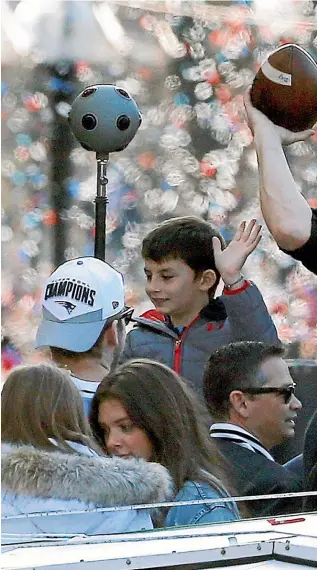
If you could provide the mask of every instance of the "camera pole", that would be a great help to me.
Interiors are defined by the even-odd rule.
[[[105,261],[106,233],[106,214],[108,201],[107,192],[107,187],[108,179],[106,175],[107,173],[107,168],[109,160],[109,153],[102,153],[96,152],[97,168],[97,193],[94,201],[95,203],[95,238],[94,257]]]
[[[125,90],[114,85],[104,84],[97,84],[86,87],[75,99],[68,115],[69,126],[84,150],[96,152],[97,168],[97,193],[95,199],[95,236],[94,257],[105,262],[106,238],[106,213],[108,201],[107,192],[107,169],[110,153],[124,150],[135,135],[142,122],[142,117],[135,102]]]

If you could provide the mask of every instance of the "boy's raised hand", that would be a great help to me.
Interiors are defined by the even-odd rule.
[[[234,283],[239,279],[241,270],[248,256],[254,251],[261,239],[260,230],[261,232],[261,225],[257,224],[255,219],[254,219],[247,225],[245,221],[241,222],[230,244],[222,251],[220,240],[216,237],[212,238],[214,253],[215,264],[225,284],[230,285]]]

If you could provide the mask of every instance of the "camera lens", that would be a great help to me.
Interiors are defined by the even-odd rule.
[[[94,129],[97,125],[97,120],[94,114],[87,114],[82,117],[82,125],[86,130],[90,131]]]
[[[88,88],[82,93],[81,97],[84,98],[88,97],[97,91],[97,88]]]
[[[120,131],[124,131],[128,129],[130,125],[131,121],[129,117],[126,115],[122,115],[118,117],[116,122],[117,126]]]
[[[116,90],[119,94],[128,99],[130,99],[130,96],[129,95],[124,89],[120,88],[116,88]]]

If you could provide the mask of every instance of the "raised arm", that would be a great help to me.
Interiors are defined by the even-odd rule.
[[[284,153],[283,146],[307,139],[315,133],[313,129],[297,133],[276,126],[262,113],[252,106],[248,90],[244,98],[249,125],[254,135],[254,141],[258,159],[260,187],[260,200],[263,217],[268,228],[279,246],[283,249],[293,251],[303,246],[309,239],[311,232],[312,210],[304,197],[300,192],[290,170]]]
[[[256,248],[261,238],[261,226],[257,224],[255,219],[247,224],[244,220],[239,226],[235,235],[228,246],[222,250],[220,240],[214,236],[213,243],[215,263],[225,285],[222,297],[226,310],[231,331],[232,341],[252,340],[265,342],[269,344],[280,344],[276,329],[262,296],[255,284],[245,280],[241,272],[247,258]]]

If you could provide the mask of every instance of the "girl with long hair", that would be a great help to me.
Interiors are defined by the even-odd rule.
[[[1,466],[2,488],[2,539],[12,533],[54,533],[71,534],[78,533],[95,534],[121,532],[153,528],[150,514],[145,510],[131,510],[115,512],[82,512],[97,507],[136,504],[168,500],[171,496],[172,484],[168,472],[160,465],[132,458],[127,462],[122,459],[106,457],[95,441],[84,413],[83,403],[80,393],[67,372],[49,364],[17,367],[9,375],[4,385],[1,398],[2,458]],[[40,513],[49,513],[53,511],[62,511],[58,515],[42,517]]]
[[[175,501],[209,499],[220,499],[216,504],[203,504],[172,507],[166,517],[165,526],[225,521],[239,518],[239,512],[234,502],[223,502],[223,498],[230,496],[227,490],[230,486],[224,463],[214,443],[209,437],[208,431],[202,418],[203,414],[196,396],[189,386],[172,370],[163,364],[145,359],[134,359],[124,363],[102,380],[93,398],[90,415],[90,423],[97,442],[111,455],[127,458],[132,457],[142,457],[148,461],[158,462],[165,466],[172,476],[175,490]]]

